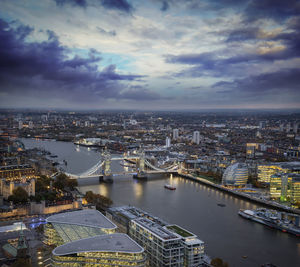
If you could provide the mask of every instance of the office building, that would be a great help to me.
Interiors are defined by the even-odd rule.
[[[123,206],[110,208],[107,212],[107,217],[109,218],[126,232],[138,243],[144,248],[148,256],[149,262],[149,266],[199,266],[203,263],[204,251],[204,242],[200,240],[197,236],[177,225],[170,224],[138,208],[130,206]]]
[[[222,184],[228,186],[245,186],[246,182],[247,184],[248,174],[248,169],[246,164],[242,163],[236,163],[227,167],[223,175],[222,180]]]
[[[246,146],[246,157],[249,158],[253,158],[255,157],[255,153],[258,148],[259,148],[259,144],[257,143],[247,143]]]
[[[298,133],[299,123],[297,122],[295,122],[293,128],[294,133],[297,134]]]
[[[179,130],[177,129],[173,129],[173,140],[177,140],[179,137]]]
[[[18,123],[18,128],[20,131],[23,127],[23,122],[20,120]]]
[[[270,183],[271,179],[272,176],[277,173],[300,173],[300,162],[295,161],[295,162],[272,163],[267,163],[258,165],[258,181],[264,183]]]
[[[88,267],[97,266],[123,266],[121,267],[129,266],[144,267],[146,262],[146,256],[144,253],[144,249],[140,246],[127,235],[120,233],[114,233],[116,234],[98,235],[83,239],[76,240],[57,247],[52,252],[52,266],[90,266]]]
[[[183,258],[184,254],[183,247],[181,242],[181,238],[165,228],[158,222],[154,222],[148,218],[142,217],[130,221],[129,226],[129,235],[138,243],[143,247],[144,247],[147,254],[150,266],[183,266]]]
[[[258,168],[258,181],[262,183],[270,183],[271,177],[272,176],[278,172],[282,171],[282,169],[279,163],[265,163],[267,164],[262,164],[258,165],[257,170]]]
[[[166,146],[167,148],[171,147],[171,141],[170,137],[166,137]]]
[[[194,143],[198,145],[200,142],[200,135],[199,131],[194,131],[193,134],[193,143]]]
[[[264,121],[260,121],[259,124],[259,129],[264,129],[266,126],[266,122]]]
[[[140,267],[145,266],[147,258],[143,248],[125,234],[115,233],[117,226],[97,210],[89,209],[76,211],[53,215],[47,218],[47,222],[44,233],[45,237],[44,243],[48,245],[57,246],[52,252],[52,266],[138,266]]]
[[[270,197],[273,199],[280,199],[280,200],[285,202],[286,201],[293,203],[295,203],[300,202],[300,174],[290,173],[276,173],[278,174],[274,174],[271,178],[270,185]]]

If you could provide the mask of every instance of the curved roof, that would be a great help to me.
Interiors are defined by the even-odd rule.
[[[245,179],[245,181],[247,180],[248,176],[248,169],[246,164],[242,163],[236,163],[227,167],[223,174],[223,182],[226,181],[234,181],[238,179]]]
[[[59,246],[52,251],[53,255],[60,256],[67,255],[75,253],[88,252],[111,252],[134,253],[141,253],[145,250],[127,235],[122,233],[116,233],[114,234],[101,235],[95,236],[90,238],[82,239],[75,241]]]
[[[67,212],[54,215],[48,217],[46,221],[49,223],[55,223],[68,224],[84,226],[90,227],[103,228],[114,229],[118,227],[114,224],[108,219],[100,212],[94,209],[85,209],[83,210],[75,211],[71,212]]]

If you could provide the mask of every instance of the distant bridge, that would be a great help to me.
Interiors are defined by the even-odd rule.
[[[110,177],[120,175],[130,175],[128,174],[137,175],[155,173],[170,173],[178,170],[178,165],[176,162],[170,166],[164,168],[160,168],[152,164],[145,156],[144,151],[140,150],[139,154],[136,156],[132,156],[114,157],[113,159],[108,151],[104,151],[101,156],[100,160],[93,166],[89,169],[79,174],[74,174],[66,172],[64,173],[73,179],[84,178],[97,177],[101,176],[106,177]],[[117,160],[135,160],[136,164],[135,165],[134,171],[129,171],[113,172],[111,169],[111,161],[115,161]],[[145,167],[149,168],[146,171]]]

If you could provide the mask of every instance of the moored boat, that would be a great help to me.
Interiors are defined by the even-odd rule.
[[[176,187],[169,184],[165,184],[164,187],[167,189],[172,190],[176,190]]]
[[[262,224],[267,226],[271,228],[277,229],[283,232],[286,232],[295,235],[299,237],[300,235],[300,225],[299,221],[300,219],[299,215],[271,210],[263,208],[259,208],[261,209],[251,210],[239,210],[238,214],[242,217]]]

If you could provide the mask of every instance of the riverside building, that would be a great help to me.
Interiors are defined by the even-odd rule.
[[[236,186],[238,187],[245,186],[247,182],[248,176],[248,169],[246,164],[242,163],[236,163],[234,164],[229,166],[225,171],[222,178],[222,184],[228,186]]]
[[[176,225],[172,225],[138,208],[130,206],[124,206],[111,208],[107,211],[107,216],[119,226],[123,226],[123,229],[127,229],[130,237],[132,238],[144,248],[148,256],[149,262],[149,266],[195,266],[200,266],[203,264],[204,250],[204,242],[199,239],[196,235]]]
[[[44,233],[45,237],[44,243],[48,245],[57,246],[52,252],[52,266],[138,266],[140,267],[145,266],[147,258],[143,248],[125,234],[115,233],[117,226],[98,211],[91,209],[76,211],[53,215],[47,218],[47,222]]]
[[[272,163],[258,165],[258,181],[261,182],[266,183],[270,183],[271,181],[271,177],[277,173],[300,173],[300,162],[295,161],[295,162]]]
[[[271,177],[270,188],[270,195],[272,199],[279,199],[282,201],[288,201],[294,204],[298,202],[300,202],[300,174],[290,173],[283,173],[279,174],[276,174]]]

